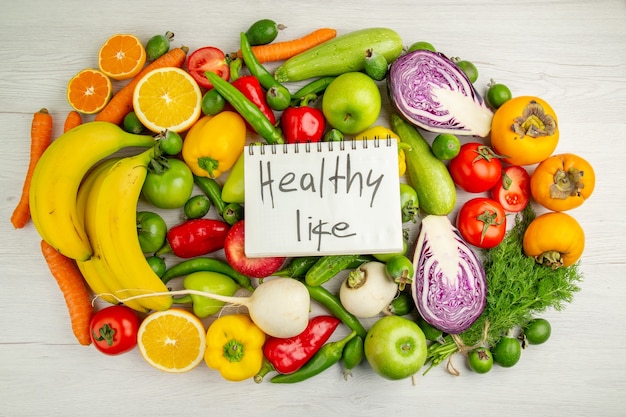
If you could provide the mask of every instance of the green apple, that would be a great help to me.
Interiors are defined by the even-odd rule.
[[[424,364],[427,357],[427,345],[424,333],[414,321],[400,316],[385,316],[375,322],[368,332],[364,344],[364,351],[366,359],[375,372],[386,379],[398,380],[413,376]]]
[[[325,90],[322,100],[322,111],[329,124],[346,135],[356,134],[370,127],[377,119],[381,110],[381,96],[379,88],[373,79],[361,72],[349,72],[337,76]]]

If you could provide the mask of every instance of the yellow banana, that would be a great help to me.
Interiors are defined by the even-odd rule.
[[[139,243],[136,226],[136,216],[137,204],[147,173],[147,167],[154,154],[154,148],[140,154],[123,158],[108,170],[98,193],[94,222],[96,226],[97,241],[100,245],[101,255],[123,288],[123,291],[119,291],[114,294],[121,299],[134,296],[168,291],[167,287],[154,272],[146,260]],[[148,310],[165,310],[172,306],[172,297],[168,295],[162,295],[135,299],[128,302],[136,302]]]
[[[32,220],[41,237],[63,254],[76,260],[87,260],[92,254],[92,250],[76,210],[77,191],[83,178],[90,168],[102,159],[126,147],[149,147],[155,145],[154,137],[147,135],[135,135],[126,132],[116,125],[106,122],[95,121],[85,123],[63,134],[53,141],[41,157],[34,171],[31,181],[29,200]]]
[[[117,299],[109,294],[116,294],[123,290],[122,285],[107,263],[102,253],[100,242],[98,238],[96,224],[96,209],[101,187],[110,169],[118,162],[121,158],[112,158],[106,160],[95,167],[86,177],[78,192],[77,201],[78,212],[83,214],[85,229],[94,252],[89,260],[76,262],[91,289],[104,300],[112,304],[118,304]],[[138,311],[148,312],[138,301],[131,300],[126,305]]]

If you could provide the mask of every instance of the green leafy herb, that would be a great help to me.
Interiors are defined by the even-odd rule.
[[[516,215],[516,223],[499,245],[483,252],[488,289],[486,307],[482,314],[473,325],[464,332],[458,335],[445,337],[444,342],[430,345],[428,359],[432,368],[463,348],[484,344],[488,346],[493,345],[505,334],[516,326],[522,326],[536,315],[548,309],[561,310],[573,300],[574,293],[580,290],[577,284],[583,278],[578,264],[565,268],[552,269],[536,263],[534,258],[526,256],[523,251],[523,239],[524,233],[530,223],[536,217],[532,208],[529,204],[523,212]]]

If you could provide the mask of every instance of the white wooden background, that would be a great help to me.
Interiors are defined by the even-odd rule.
[[[0,18],[0,120],[3,161],[0,171],[0,349],[0,416],[51,416],[310,415],[326,415],[607,416],[626,415],[623,399],[626,377],[624,364],[626,305],[625,225],[626,79],[626,2],[622,0],[465,1],[451,0],[410,1],[406,0],[252,1],[145,1],[24,0],[3,2]],[[64,302],[39,253],[39,238],[32,225],[15,231],[8,220],[20,193],[29,153],[29,132],[32,113],[45,106],[54,115],[58,135],[69,106],[65,99],[66,82],[80,69],[94,66],[99,45],[112,33],[133,32],[143,40],[171,29],[176,35],[174,44],[195,48],[211,45],[230,51],[237,49],[239,32],[259,18],[271,18],[288,26],[279,39],[295,38],[319,27],[334,27],[341,33],[366,27],[385,26],[398,30],[407,46],[417,40],[429,41],[446,54],[472,60],[481,72],[477,84],[482,90],[491,77],[508,85],[515,95],[529,94],[543,97],[558,111],[562,139],[556,151],[579,153],[596,167],[597,189],[589,202],[570,213],[580,221],[588,237],[582,264],[585,280],[573,303],[564,311],[545,314],[554,327],[549,343],[524,351],[521,361],[512,369],[495,368],[488,375],[474,375],[457,360],[462,376],[451,376],[441,367],[418,379],[392,382],[379,378],[363,363],[348,382],[341,379],[339,365],[312,380],[290,386],[226,382],[203,364],[187,374],[171,375],[154,370],[142,360],[137,350],[118,357],[109,357],[77,344],[71,332]]]

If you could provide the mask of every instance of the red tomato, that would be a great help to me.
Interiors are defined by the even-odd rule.
[[[449,165],[449,170],[453,180],[462,189],[471,193],[478,193],[487,191],[494,187],[501,177],[502,166],[500,160],[500,156],[495,153],[490,147],[477,142],[470,142],[462,145],[458,155],[450,160]]]
[[[209,46],[196,49],[188,58],[187,65],[187,70],[201,88],[210,89],[213,87],[206,77],[204,72],[211,72],[215,73],[225,80],[229,80],[230,76],[230,69],[224,52],[217,48]]]
[[[491,190],[491,198],[499,202],[507,212],[520,212],[526,207],[530,200],[531,191],[530,188],[530,175],[522,166],[509,166],[503,169],[501,178]]]
[[[457,216],[457,227],[461,235],[466,242],[475,246],[486,249],[492,248],[498,245],[504,238],[506,231],[506,218],[504,209],[498,202],[489,198],[479,197],[467,201],[461,208]]]
[[[99,351],[109,355],[118,355],[132,350],[137,345],[137,336],[140,320],[135,311],[128,307],[121,305],[116,305],[98,310],[91,321],[90,326],[91,338],[94,345]]]

